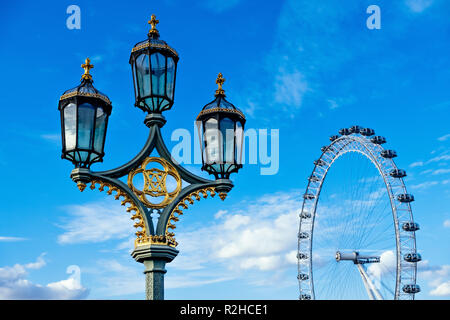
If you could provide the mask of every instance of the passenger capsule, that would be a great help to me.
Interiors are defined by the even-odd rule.
[[[302,213],[301,211],[300,217],[303,219],[307,219],[311,218],[311,214],[309,212],[303,211]]]
[[[384,150],[381,152],[381,156],[384,158],[391,159],[397,157],[397,155],[396,151],[392,150]]]
[[[353,133],[357,134],[361,132],[362,128],[360,126],[354,125],[356,126],[352,126],[350,129],[350,132]]]
[[[301,294],[300,296],[300,300],[311,300],[311,295],[307,294]]]
[[[308,255],[303,253],[298,253],[297,256],[297,258],[303,260],[308,259]]]
[[[338,135],[334,135],[329,138],[331,142],[332,140],[332,142],[338,139],[340,137]]]
[[[397,196],[397,200],[400,202],[405,203],[409,203],[414,201],[414,196],[410,194],[401,194]]]
[[[411,294],[419,293],[421,290],[419,285],[415,284],[407,284],[402,287],[403,292]]]
[[[395,178],[403,178],[407,176],[405,175],[407,175],[405,170],[401,169],[395,169],[391,170],[389,174],[391,174],[389,175]]]
[[[339,134],[342,135],[350,135],[351,133],[350,129],[346,128],[343,128],[339,130]]]
[[[304,281],[309,279],[309,278],[308,274],[299,274],[297,277],[298,280],[300,280]]]
[[[408,262],[418,262],[422,260],[421,255],[417,253],[408,253],[404,255],[404,260]]]
[[[323,146],[322,148],[321,146],[321,151],[324,152],[329,151],[327,150],[331,147],[327,146]]]
[[[305,232],[300,232],[298,235],[299,238],[302,239],[307,239],[309,238],[309,234]]]
[[[315,195],[314,194],[306,193],[308,194],[304,194],[303,198],[307,200],[311,200],[315,198]]]
[[[307,179],[312,182],[316,182],[320,181],[320,178],[316,177],[318,176],[312,175]]]
[[[414,222],[406,222],[402,224],[402,229],[405,231],[411,232],[420,230],[420,227],[418,223]]]
[[[381,136],[375,136],[371,138],[371,141],[372,143],[380,145],[386,143],[386,138]]]
[[[316,166],[324,166],[327,164],[321,159],[317,160],[315,160],[314,163]]]
[[[376,133],[375,132],[373,129],[369,128],[365,128],[360,130],[361,135],[366,136],[372,136]]]

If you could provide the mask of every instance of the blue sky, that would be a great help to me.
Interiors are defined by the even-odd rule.
[[[287,1],[219,0],[185,1],[166,0],[117,2],[105,1],[3,2],[0,22],[2,75],[0,80],[2,113],[0,155],[2,207],[0,213],[0,298],[48,298],[143,299],[143,268],[130,257],[134,231],[128,215],[118,203],[99,192],[90,190],[80,193],[69,177],[73,165],[60,159],[60,122],[57,107],[59,97],[64,91],[77,85],[82,72],[80,65],[88,55],[95,66],[92,72],[95,86],[110,97],[113,107],[108,129],[104,163],[93,165],[92,170],[102,170],[118,166],[136,154],[147,138],[147,128],[142,123],[144,116],[134,105],[132,81],[128,58],[134,44],[145,39],[150,15],[157,14],[161,37],[180,53],[174,107],[164,115],[168,121],[163,129],[169,149],[177,143],[169,140],[171,132],[182,127],[193,132],[194,120],[201,108],[213,98],[217,73],[221,71],[227,80],[224,86],[229,100],[245,112],[249,129],[279,129],[279,171],[273,175],[260,175],[262,164],[246,165],[233,179],[235,187],[224,203],[217,198],[203,201],[190,208],[176,228],[180,254],[168,267],[166,299],[297,299],[296,258],[298,216],[306,181],[323,144],[341,128],[356,124],[373,128],[388,139],[387,146],[399,152],[398,166],[407,170],[406,185],[416,198],[413,207],[415,219],[422,225],[417,237],[418,248],[424,259],[419,268],[418,282],[423,290],[417,299],[448,299],[450,295],[450,128],[448,124],[450,108],[450,42],[449,2],[444,0],[352,1]],[[366,7],[376,3],[381,9],[381,30],[368,30]],[[81,30],[68,30],[66,8],[73,3],[81,8]],[[81,283],[65,271],[71,265],[80,267]],[[200,165],[188,165],[189,169],[199,172]]]

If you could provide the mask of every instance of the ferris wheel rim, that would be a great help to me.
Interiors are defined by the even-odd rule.
[[[409,265],[409,277],[402,278],[402,272],[405,266],[402,260],[404,250],[417,255],[415,231],[403,231],[400,225],[397,213],[398,200],[390,182],[395,181],[397,190],[402,190],[404,195],[409,195],[402,177],[398,178],[390,175],[392,170],[401,171],[394,162],[393,157],[385,157],[381,156],[384,152],[392,150],[385,149],[380,145],[387,141],[385,138],[377,136],[371,139],[368,138],[375,133],[371,130],[373,134],[362,135],[360,131],[356,132],[352,132],[348,129],[341,129],[348,131],[340,136],[333,136],[331,143],[327,146],[322,148],[322,153],[319,159],[314,162],[314,168],[310,176],[304,197],[300,217],[297,257],[298,261],[298,275],[300,294],[300,299],[315,299],[313,268],[312,269],[314,227],[317,208],[320,198],[322,187],[329,170],[337,159],[350,152],[358,152],[370,160],[376,168],[383,179],[383,182],[390,201],[393,223],[395,230],[396,258],[396,278],[394,299],[406,298],[410,299],[414,299],[416,286],[420,291],[420,288],[416,285],[417,271],[417,260],[413,265]],[[301,242],[309,242],[309,250],[307,253],[307,273],[303,273],[301,266],[301,259],[305,260],[304,256],[305,252],[301,252]],[[302,227],[304,219],[311,219],[309,237],[303,240],[304,232]],[[409,248],[402,249],[401,237],[404,232],[408,232]],[[405,285],[410,285],[414,289],[412,293],[402,292],[402,279],[408,279]],[[406,216],[409,216],[408,222],[414,222],[411,206],[408,201]],[[305,206],[308,201],[313,201],[313,209],[309,211],[310,216],[304,215],[305,211]],[[362,148],[361,149],[351,148],[353,143]],[[302,288],[302,283],[308,283],[310,287]],[[315,185],[315,192],[309,192],[312,185]],[[333,147],[340,146],[337,150]],[[313,182],[313,177],[318,180]],[[333,154],[332,158],[329,154]]]

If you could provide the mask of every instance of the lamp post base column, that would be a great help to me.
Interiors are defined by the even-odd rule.
[[[164,300],[164,275],[166,272],[165,265],[173,260],[178,255],[178,250],[172,247],[164,245],[150,245],[142,245],[135,248],[131,255],[136,261],[144,264],[145,268],[144,272],[146,280],[146,300]]]
[[[148,260],[144,262],[145,268],[144,275],[145,273],[146,288],[145,286],[146,296],[146,300],[164,300],[164,274],[167,272],[165,268],[165,261],[159,260]]]

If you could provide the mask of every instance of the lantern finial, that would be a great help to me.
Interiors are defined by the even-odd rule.
[[[151,25],[151,29],[148,34],[150,36],[159,36],[159,33],[157,29],[156,30],[156,26],[159,22],[159,20],[157,20],[155,15],[153,13],[151,16],[151,20],[147,21],[149,22],[147,23]]]
[[[216,96],[220,95],[225,96],[224,90],[222,88],[223,83],[225,82],[225,78],[223,78],[222,73],[219,73],[217,79],[216,78],[216,83],[218,86],[218,88],[215,93]]]
[[[91,59],[87,58],[85,59],[85,63],[80,66],[84,69],[84,74],[82,76],[82,80],[92,80],[92,77],[90,73],[89,74],[90,70],[91,69],[95,66],[91,64],[90,65],[90,60]]]

